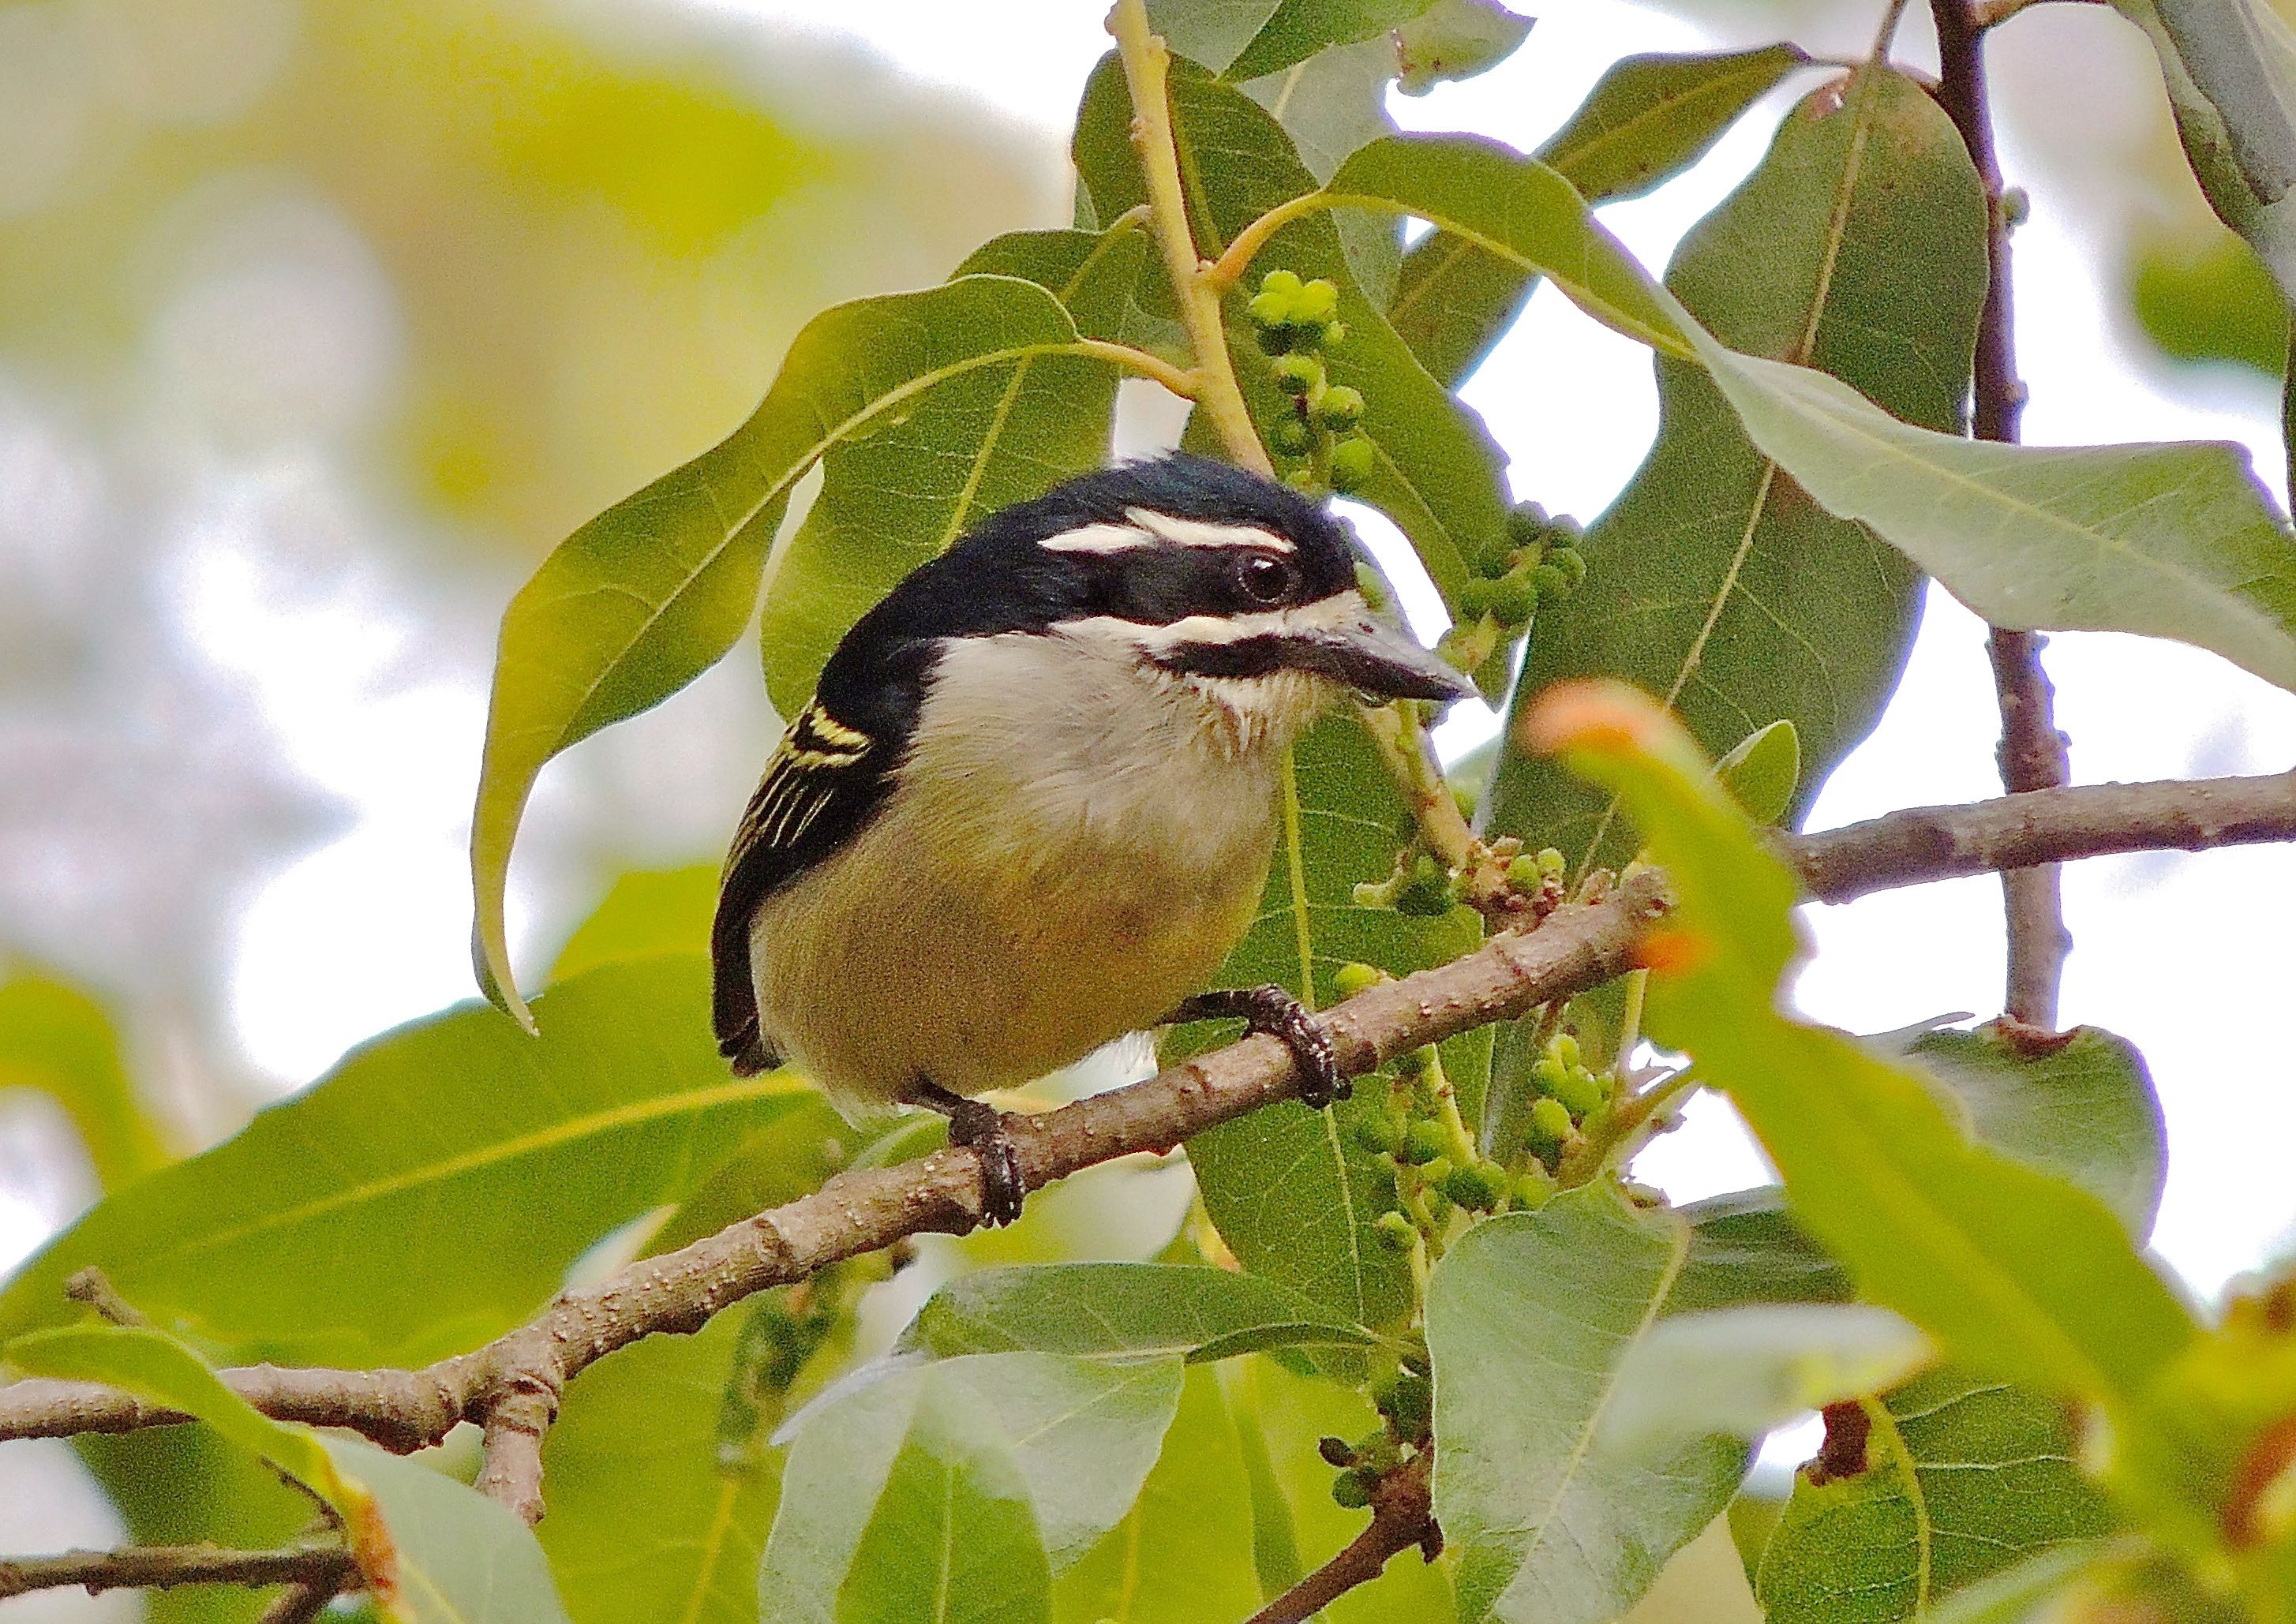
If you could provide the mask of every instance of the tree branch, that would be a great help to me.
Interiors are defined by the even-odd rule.
[[[114,1588],[176,1587],[192,1585],[233,1585],[257,1587],[284,1584],[324,1589],[328,1598],[356,1579],[356,1569],[347,1549],[323,1546],[266,1551],[249,1551],[201,1544],[132,1547],[111,1551],[71,1551],[60,1555],[0,1560],[0,1599],[45,1588],[80,1587],[93,1595]]]
[[[1429,1562],[1441,1553],[1441,1535],[1434,1521],[1430,1484],[1433,1457],[1431,1451],[1423,1451],[1379,1480],[1372,1493],[1373,1521],[1345,1548],[1252,1616],[1246,1624],[1301,1624],[1348,1591],[1376,1579],[1392,1556],[1418,1545]]]
[[[1988,207],[1988,290],[1980,319],[1973,373],[1973,433],[1979,439],[2014,443],[2027,390],[2016,374],[2009,223],[1994,145],[1982,54],[1985,23],[1978,0],[1931,0],[1941,55],[1937,99],[1960,134],[1980,178]],[[2070,777],[2065,742],[2054,720],[2054,693],[2039,660],[2044,641],[2035,633],[1996,627],[1990,632],[1989,652],[2003,724],[1997,758],[2005,789],[2014,794],[2062,786]],[[2053,865],[2005,871],[2003,877],[2008,955],[2005,1011],[2015,1021],[2044,1030],[2054,1030],[2064,963],[2072,943],[2063,923],[2060,875]]]
[[[1972,805],[1907,808],[1827,833],[1777,836],[1775,844],[1800,874],[1813,900],[1839,903],[1882,890],[2092,857],[2145,850],[2186,850],[2296,840],[2296,773],[2210,780],[2071,787],[2043,790]]]
[[[541,1507],[540,1446],[565,1383],[599,1357],[649,1334],[693,1333],[732,1302],[924,1231],[964,1232],[978,1224],[980,1177],[975,1151],[955,1146],[916,1162],[844,1172],[808,1195],[666,1255],[633,1263],[594,1287],[562,1295],[533,1320],[480,1348],[418,1370],[251,1366],[221,1372],[223,1380],[259,1410],[289,1422],[350,1428],[399,1453],[434,1444],[464,1419],[486,1427],[485,1489],[531,1518]],[[1814,899],[1840,901],[1885,888],[2107,853],[2296,840],[2296,773],[2266,776],[2047,790],[1968,806],[1911,808],[1834,832],[1775,839]],[[1665,909],[1662,875],[1648,871],[1598,898],[1562,906],[1534,931],[1504,932],[1453,963],[1369,988],[1321,1016],[1343,1075],[1358,1076],[1405,1052],[1582,991],[1633,968],[1636,942]],[[1293,1096],[1298,1082],[1289,1048],[1274,1037],[1256,1036],[1168,1069],[1152,1079],[1011,1123],[1025,1185],[1033,1189],[1094,1165],[1144,1151],[1162,1152],[1210,1127]],[[0,1439],[123,1431],[190,1419],[94,1383],[34,1379],[0,1389]]]

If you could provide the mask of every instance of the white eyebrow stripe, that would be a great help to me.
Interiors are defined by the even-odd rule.
[[[1365,617],[1367,611],[1359,593],[1350,588],[1313,603],[1234,616],[1194,615],[1160,625],[1123,619],[1113,616],[1095,616],[1059,622],[1054,629],[1061,633],[1121,644],[1154,656],[1182,646],[1236,643],[1267,635],[1297,634],[1341,629]]]
[[[1150,532],[1134,526],[1103,522],[1097,522],[1044,537],[1038,545],[1048,551],[1110,554],[1154,545],[1159,538]]]
[[[1260,526],[1189,519],[1161,513],[1142,506],[1128,507],[1126,514],[1132,523],[1175,545],[1226,548],[1251,546],[1287,553],[1296,551],[1293,541]]]

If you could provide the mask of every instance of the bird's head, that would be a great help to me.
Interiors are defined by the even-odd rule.
[[[1127,660],[1150,680],[1182,685],[1231,713],[1250,733],[1288,736],[1332,700],[1351,692],[1373,699],[1458,700],[1475,692],[1461,673],[1373,614],[1357,582],[1357,545],[1344,524],[1307,496],[1264,477],[1202,458],[1177,455],[1108,468],[1069,481],[1041,497],[1003,509],[904,585],[902,614],[955,635],[1046,634]]]

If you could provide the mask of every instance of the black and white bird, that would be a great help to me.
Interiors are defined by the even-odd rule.
[[[975,1095],[1034,1080],[1126,1034],[1177,1019],[1235,1014],[1284,1037],[1300,1059],[1308,1103],[1326,1104],[1341,1087],[1321,1034],[1277,988],[1201,992],[1253,918],[1277,841],[1276,791],[1283,751],[1323,710],[1348,695],[1453,701],[1473,692],[1459,672],[1372,615],[1357,586],[1350,533],[1321,506],[1280,483],[1218,463],[1180,455],[1094,472],[998,513],[907,577],[849,630],[824,668],[815,698],[789,726],[742,821],[724,871],[713,934],[715,1031],[737,1073],[790,1062],[814,1079],[849,1117],[904,1103],[947,1114],[954,1140],[980,1148],[988,1221],[1015,1218],[1024,1189],[1001,1115]]]

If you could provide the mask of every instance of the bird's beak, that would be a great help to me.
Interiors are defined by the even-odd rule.
[[[1366,616],[1342,627],[1290,634],[1283,638],[1287,665],[1330,679],[1379,701],[1411,699],[1449,702],[1477,696],[1478,691],[1467,677],[1398,630]]]

